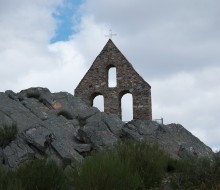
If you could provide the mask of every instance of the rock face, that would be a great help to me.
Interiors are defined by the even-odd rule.
[[[93,107],[89,107],[78,98],[66,92],[52,93],[47,88],[30,88],[17,94],[11,91],[7,91],[4,93],[0,93],[0,125],[16,123],[18,128],[18,137],[5,147],[0,147],[0,161],[4,164],[12,168],[16,167],[27,160],[36,158],[40,158],[46,155],[56,160],[61,163],[68,164],[82,161],[84,156],[93,150],[100,150],[109,147],[118,142],[122,138],[129,138],[138,141],[145,141],[149,143],[156,143],[162,148],[175,157],[187,158],[194,156],[212,156],[212,150],[195,137],[180,125],[173,124],[167,125],[160,125],[155,122],[143,120],[134,120],[128,123],[122,122],[116,115],[104,113]]]

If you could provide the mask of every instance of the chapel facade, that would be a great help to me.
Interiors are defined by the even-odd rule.
[[[93,106],[93,101],[96,96],[101,95],[104,97],[104,112],[109,113],[116,114],[120,118],[122,117],[121,102],[123,95],[130,93],[133,98],[133,119],[139,119],[152,120],[151,90],[151,86],[137,73],[131,64],[120,51],[115,45],[110,38],[101,52],[96,58],[92,65],[76,88],[75,91],[75,96],[80,98],[89,106]],[[116,81],[117,83],[115,87],[109,87],[108,75],[111,68],[116,68]]]

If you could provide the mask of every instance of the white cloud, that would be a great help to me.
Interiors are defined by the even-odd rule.
[[[53,64],[53,54],[50,53],[47,48],[49,39],[53,35],[55,27],[55,22],[51,15],[51,11],[53,10],[53,6],[46,2],[46,4],[43,0],[35,1],[29,1],[25,0],[19,1],[7,0],[9,1],[0,1],[0,16],[1,20],[0,25],[1,28],[0,33],[0,39],[1,43],[0,48],[0,70],[1,90],[6,90],[9,88],[13,89],[18,90],[20,84],[16,84],[20,79],[22,77],[26,76],[31,70],[35,71],[39,71],[48,70]]]
[[[218,119],[220,111],[220,99],[218,98],[220,95],[220,86],[218,82],[216,82],[220,80],[220,67],[214,68],[207,68],[203,70],[192,73],[182,73],[169,77],[164,80],[152,81],[151,83],[152,87],[153,103],[153,112],[155,117],[164,117],[165,123],[169,123],[173,122],[182,124],[189,130],[198,137],[206,143],[213,147],[218,147],[219,141],[217,137],[220,131],[220,125]]]

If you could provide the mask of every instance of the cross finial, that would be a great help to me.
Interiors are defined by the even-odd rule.
[[[113,34],[111,29],[110,28],[109,33],[108,35],[105,35],[105,37],[109,37],[110,40],[112,38],[112,36],[116,36],[118,34]]]

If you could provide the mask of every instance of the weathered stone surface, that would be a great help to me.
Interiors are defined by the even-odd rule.
[[[78,110],[78,116],[79,120],[85,120],[90,117],[94,115],[98,112],[100,111],[98,109],[94,107],[89,107],[91,108],[87,107],[87,109],[84,109]]]
[[[66,92],[52,93],[47,89],[38,87],[24,90],[17,94],[11,91],[7,91],[7,93],[0,93],[0,125],[17,123],[19,131],[16,139],[4,148],[0,146],[0,162],[8,166],[13,168],[18,166],[29,159],[38,158],[46,156],[55,160],[59,163],[69,164],[82,161],[83,157],[93,150],[100,150],[109,147],[118,142],[122,138],[130,138],[136,141],[145,141],[148,143],[156,143],[173,156],[179,158],[186,158],[194,156],[198,157],[203,156],[209,157],[213,154],[210,148],[206,146],[198,139],[180,125],[175,124],[167,125],[160,125],[155,122],[144,120],[134,120],[126,124],[120,120],[118,116],[101,112],[97,108],[89,107],[78,98]]]
[[[62,160],[66,162],[76,161],[80,161],[82,160],[82,156],[77,153],[74,148],[74,144],[77,143],[73,141],[77,128],[78,130],[78,126],[74,127],[73,123],[62,116],[59,116],[55,118],[51,118],[44,122],[44,126],[37,126],[32,128],[25,131],[25,139],[26,141],[37,149],[47,154],[51,152],[45,151],[48,149],[45,146],[46,137],[51,134],[52,134],[53,138],[51,143],[51,147],[48,147],[54,149]]]
[[[51,106],[53,101],[53,99],[52,95],[48,89],[46,88],[36,87],[38,88],[31,88],[24,90],[23,90],[19,93],[17,95],[19,100],[21,101],[26,99],[29,98],[37,99],[38,101],[42,103],[49,108],[53,107]]]
[[[53,132],[49,130],[43,126],[35,125],[37,126],[31,127],[33,128],[28,129],[23,133],[23,137],[28,144],[30,144],[40,151],[43,152],[45,152],[45,149],[44,144],[46,140],[46,136],[52,133]]]
[[[79,112],[82,112],[82,119],[90,116],[99,111],[95,108],[88,108],[81,100],[66,92],[56,93],[51,93],[47,88],[32,88],[24,90],[17,94],[11,91],[7,91],[7,93],[0,93],[0,124],[10,124],[14,122],[17,123],[20,138],[24,140],[22,143],[30,149],[35,156],[42,154],[47,154],[50,158],[55,156],[62,161],[67,162],[81,161],[82,157],[75,149],[80,150],[78,143],[74,139],[80,124],[79,119]],[[5,156],[5,160],[8,160],[7,164],[11,167],[15,167],[23,161],[15,154],[12,152],[17,150],[23,152],[17,149],[14,142],[2,150]],[[55,137],[52,142],[48,152],[48,147],[45,147],[46,136],[51,134]],[[90,151],[91,148],[81,146],[81,151]],[[12,159],[8,157],[12,155]],[[83,113],[87,111],[88,109],[88,113]]]
[[[52,104],[54,110],[58,111],[56,112],[58,113],[63,111],[71,114],[73,118],[77,118],[79,110],[83,110],[88,109],[88,108],[84,102],[83,102],[78,98],[77,98],[70,94],[66,92],[61,92],[59,93],[54,93],[53,96],[54,100]]]
[[[24,106],[32,113],[40,119],[42,120],[46,120],[48,117],[47,113],[46,112],[48,111],[48,107],[46,106],[42,103],[41,103],[37,100],[32,98],[28,98],[28,99],[22,101],[23,106]]]
[[[75,150],[80,153],[90,152],[92,149],[92,145],[90,144],[75,144],[73,145]]]
[[[9,125],[13,123],[13,120],[2,112],[0,110],[0,127],[4,125]]]
[[[214,154],[211,149],[194,136],[182,126],[178,124],[162,125],[158,124],[154,122],[143,120],[134,120],[125,125],[122,129],[125,137],[133,139],[137,141],[145,141],[149,143],[156,143],[162,148],[173,156],[182,158],[197,157],[210,157]]]
[[[99,121],[95,122],[90,122],[83,127],[78,130],[78,133],[82,141],[86,143],[91,143],[94,148],[99,150],[104,148],[109,147],[116,143],[119,139],[112,133],[111,133],[106,124],[102,121]]]
[[[118,137],[120,137],[122,134],[122,128],[125,123],[121,121],[118,117],[119,116],[117,116],[113,114],[108,114],[104,112],[99,112],[97,113],[91,117],[86,120],[86,123],[91,123],[101,121],[105,123],[108,128],[112,133]]]
[[[19,100],[16,93],[11,90],[7,90],[6,92],[5,90],[5,94],[7,94],[10,99],[17,101],[19,101]]]
[[[130,124],[125,124],[127,125],[124,125],[123,129],[122,127],[123,135],[124,137],[129,138],[136,141],[142,141],[144,139],[142,135],[139,134],[137,129],[136,129],[134,125]]]
[[[61,157],[62,161],[71,163],[72,161],[75,162],[80,162],[84,159],[83,158],[74,148],[74,142],[70,141],[69,142],[57,140],[56,139],[53,143],[52,141],[52,146],[56,151],[60,157]]]
[[[208,157],[213,153],[211,149],[202,142],[196,137],[193,135],[181,125],[179,124],[168,124],[170,125],[166,125],[166,129],[172,134],[175,140],[176,141],[177,141],[179,146],[178,149],[178,155],[183,149],[188,152],[188,154],[197,156],[199,157],[204,156]],[[179,156],[181,157],[181,153]]]
[[[110,39],[105,46],[101,52],[97,57],[92,65],[88,71],[75,90],[75,96],[80,97],[88,106],[92,106],[94,98],[98,95],[103,95],[105,103],[105,112],[115,114],[121,119],[121,99],[124,94],[128,93],[132,94],[133,98],[133,109],[134,119],[145,119],[150,120],[152,119],[151,100],[151,88],[149,84],[135,71],[133,67]],[[110,68],[116,68],[117,76],[117,87],[109,87],[108,74]]]
[[[0,113],[1,113],[6,116],[12,120],[12,122],[16,122],[18,126],[19,132],[23,131],[33,125],[37,124],[41,124],[41,120],[35,115],[28,110],[27,108],[23,106],[21,102],[10,99],[5,93],[0,93]]]
[[[23,139],[19,138],[17,138],[17,139],[13,141],[7,146],[3,149],[3,163],[8,165],[9,167],[13,168],[18,166],[25,161],[30,160],[28,159],[33,159],[35,156],[35,152],[25,143]]]

